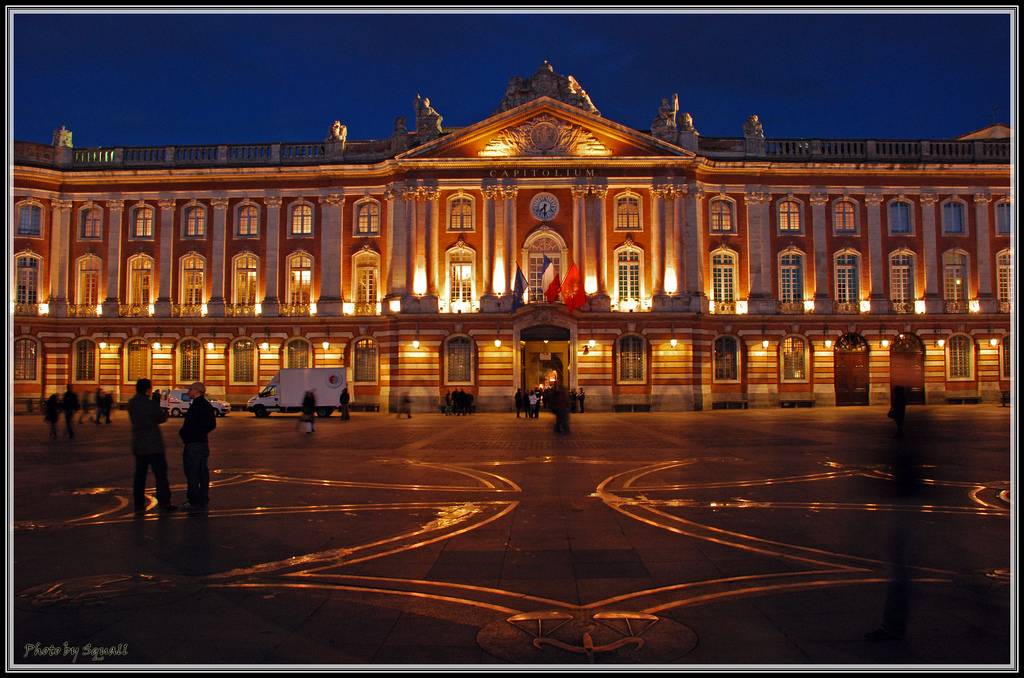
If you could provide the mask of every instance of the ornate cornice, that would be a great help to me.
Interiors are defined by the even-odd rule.
[[[766,193],[758,191],[752,191],[754,192],[749,192],[745,195],[745,199],[747,203],[752,204],[761,204],[767,201],[767,197]]]
[[[823,206],[827,204],[829,200],[828,194],[822,193],[813,193],[810,197],[810,202],[812,206]]]
[[[871,206],[877,206],[881,204],[884,200],[884,196],[877,194],[867,194],[864,198],[865,203]]]
[[[501,193],[505,200],[513,200],[517,198],[520,188],[513,186],[506,186],[501,189]]]
[[[590,186],[590,192],[592,196],[599,199],[603,199],[607,196],[609,189],[604,186]]]
[[[331,206],[341,206],[343,203],[343,196],[340,194],[334,193],[326,196],[322,196],[318,199],[320,204],[325,204]]]
[[[974,193],[973,198],[975,204],[980,205],[986,205],[992,201],[992,196],[988,194],[984,193]]]
[[[125,200],[107,200],[106,205],[107,209],[112,210],[124,210]]]
[[[935,194],[927,193],[922,193],[919,197],[920,202],[924,205],[932,206],[936,203],[938,199]]]
[[[588,194],[591,190],[592,187],[588,186],[584,186],[574,185],[570,189],[572,195],[574,199],[584,199]]]
[[[176,202],[174,199],[162,199],[157,201],[159,207],[163,210],[172,210],[175,208]]]
[[[494,200],[499,199],[503,196],[503,192],[502,188],[494,186],[486,186],[481,189],[486,199],[490,200]]]
[[[211,198],[210,203],[215,209],[226,210],[229,204],[229,199],[222,197]]]
[[[66,210],[71,209],[73,203],[71,200],[59,199],[54,199],[51,203],[52,207],[56,210]]]
[[[263,200],[265,205],[269,208],[280,208],[282,204],[283,200],[280,196],[267,196],[263,198]]]

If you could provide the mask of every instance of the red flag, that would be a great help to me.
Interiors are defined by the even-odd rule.
[[[561,299],[570,311],[582,307],[587,301],[583,283],[577,267],[574,262],[570,268],[561,284]]]

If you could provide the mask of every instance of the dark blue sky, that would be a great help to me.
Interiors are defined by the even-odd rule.
[[[334,118],[348,124],[350,140],[388,137],[397,114],[414,124],[412,102],[418,91],[428,97],[449,126],[469,125],[495,112],[511,75],[530,76],[546,57],[561,74],[574,74],[605,117],[633,127],[648,128],[662,97],[679,92],[681,110],[692,112],[698,129],[706,136],[739,136],[746,116],[758,113],[769,137],[949,138],[987,125],[994,119],[1010,122],[1011,17],[1007,14],[759,15],[534,15],[20,15],[14,17],[14,138],[48,143],[53,129],[65,122],[73,131],[75,146],[153,145],[321,140]]]

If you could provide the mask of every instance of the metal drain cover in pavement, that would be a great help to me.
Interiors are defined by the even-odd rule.
[[[675,662],[695,648],[699,639],[690,628],[668,619],[638,612],[550,610],[520,614],[487,625],[478,633],[477,642],[489,654],[512,663],[533,664],[593,663],[598,664],[661,664]]]

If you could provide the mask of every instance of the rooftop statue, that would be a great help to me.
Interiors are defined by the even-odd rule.
[[[691,113],[686,112],[681,115],[679,125],[680,131],[687,132],[696,132],[696,131]]]
[[[654,137],[675,143],[676,139],[676,134],[677,126],[676,119],[679,109],[678,94],[673,94],[672,98],[663,98],[659,108],[658,117],[655,118],[651,126],[651,133]]]
[[[417,135],[421,141],[425,141],[439,137],[442,133],[442,116],[431,106],[429,98],[422,97],[418,93],[414,103],[416,115],[416,127]]]
[[[750,116],[743,127],[744,137],[747,138],[764,139],[765,137],[763,127],[757,115],[756,114]]]
[[[331,142],[340,142],[341,144],[345,144],[347,137],[347,126],[343,124],[340,121],[336,120],[331,125],[326,141]]]
[[[550,63],[546,60],[533,75],[525,79],[519,76],[511,77],[502,101],[497,112],[506,111],[543,96],[552,98],[577,107],[594,114],[600,115],[587,93],[572,75],[564,76],[557,74]]]
[[[63,125],[61,127],[53,132],[52,143],[53,147],[73,148],[72,139],[72,132]]]

